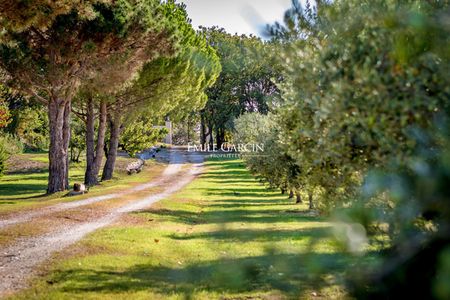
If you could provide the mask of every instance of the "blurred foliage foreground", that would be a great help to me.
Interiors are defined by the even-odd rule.
[[[369,172],[362,187],[360,197],[348,208],[336,211],[335,217],[347,226],[337,235],[351,250],[366,240],[373,244],[377,244],[386,250],[381,251],[379,263],[370,267],[353,269],[347,281],[351,291],[359,299],[413,298],[420,299],[450,299],[450,196],[449,192],[450,172],[450,122],[446,119],[436,121],[437,130],[432,133],[419,130],[411,130],[411,135],[415,137],[417,144],[415,152],[405,163],[399,164],[393,162],[389,171],[374,170]]]
[[[353,261],[358,265],[349,264],[345,278],[350,294],[359,299],[450,299],[449,185],[449,129],[450,103],[449,62],[450,10],[448,1],[337,0],[308,2],[303,6],[297,1],[293,1],[293,8],[286,12],[284,25],[276,24],[270,28],[275,42],[279,42],[282,50],[277,55],[283,70],[279,85],[281,100],[266,118],[250,116],[236,121],[236,128],[241,139],[254,139],[268,146],[269,157],[244,157],[249,168],[271,186],[309,193],[316,207],[325,212],[330,212],[335,220],[335,235],[349,253],[356,257],[366,256],[367,246],[379,245],[378,259],[370,263]]]

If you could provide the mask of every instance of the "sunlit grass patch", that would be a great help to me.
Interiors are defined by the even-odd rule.
[[[277,191],[269,190],[253,178],[247,171],[241,161],[211,160],[206,163],[204,173],[184,190],[156,204],[151,208],[131,214],[113,226],[96,232],[58,256],[57,263],[50,267],[49,275],[43,280],[35,281],[32,289],[18,296],[26,298],[31,295],[47,299],[73,298],[94,299],[187,299],[225,299],[246,298],[279,299],[303,296],[323,299],[345,297],[345,292],[337,277],[348,265],[348,257],[338,252],[338,246],[328,237],[328,230],[331,224],[320,217],[310,216],[304,213],[307,209],[305,205],[298,205]],[[326,276],[315,277],[326,266]]]
[[[149,181],[162,171],[165,165],[151,161],[147,161],[146,166],[141,173],[131,176],[127,175],[125,171],[120,169],[115,173],[115,177],[111,180],[102,183],[98,186],[91,188],[88,194],[71,197],[62,197],[68,192],[62,192],[49,195],[45,195],[47,187],[48,175],[48,153],[28,153],[26,154],[20,154],[15,157],[15,161],[20,160],[22,164],[26,166],[27,162],[38,162],[43,163],[34,168],[29,169],[25,168],[17,170],[10,166],[11,171],[0,178],[0,213],[7,213],[21,209],[67,201],[72,201],[110,192],[117,191],[128,188],[132,185]],[[69,183],[84,182],[85,165],[84,161],[77,163],[71,163],[69,173]],[[134,159],[123,157],[118,157],[118,164],[125,165]]]

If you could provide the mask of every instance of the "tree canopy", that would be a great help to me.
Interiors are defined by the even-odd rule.
[[[117,1],[3,1],[0,16],[2,27],[2,33],[0,41],[0,58],[1,78],[3,83],[36,99],[48,107],[50,133],[49,166],[49,193],[64,190],[68,187],[68,161],[67,157],[70,137],[70,117],[72,109],[72,101],[80,91],[89,91],[89,98],[78,97],[81,103],[100,94],[109,95],[109,111],[115,106],[117,111],[125,107],[125,95],[132,88],[134,98],[127,97],[127,105],[139,103],[142,97],[149,98],[149,93],[159,94],[168,91],[176,91],[180,78],[174,79],[172,89],[163,89],[161,84],[154,91],[155,81],[152,86],[142,85],[148,73],[157,72],[155,66],[159,64],[165,78],[152,78],[159,82],[170,78],[169,70],[163,68],[172,63],[173,72],[191,80],[187,86],[193,87],[184,91],[193,95],[192,99],[197,99],[194,91],[199,91],[215,80],[218,64],[210,64],[209,57],[213,57],[214,53],[201,45],[202,41],[193,30],[183,6],[172,1],[146,0],[121,0]],[[165,56],[169,61],[160,60],[154,65],[149,64]],[[200,73],[192,74],[196,68],[201,69]],[[175,105],[166,111],[174,109]]]

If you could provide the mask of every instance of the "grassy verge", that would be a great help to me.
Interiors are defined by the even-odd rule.
[[[295,205],[276,191],[269,191],[252,178],[240,161],[211,160],[207,162],[205,173],[181,192],[156,204],[150,209],[127,215],[117,224],[96,232],[56,257],[53,264],[44,268],[45,276],[35,281],[32,288],[16,296],[20,299],[38,298],[43,299],[263,299],[304,298],[324,299],[345,297],[345,294],[334,276],[344,270],[348,262],[330,239],[324,237],[330,225],[319,217],[310,216],[304,205]],[[319,278],[313,276],[325,264],[327,268],[327,275]]]
[[[66,201],[72,201],[120,190],[142,182],[146,182],[150,180],[163,168],[163,164],[158,164],[153,161],[148,161],[147,166],[143,172],[129,177],[124,170],[126,165],[134,159],[119,157],[117,163],[119,167],[115,175],[114,179],[103,183],[91,189],[89,193],[84,195],[72,197],[63,197],[67,192],[58,193],[51,195],[45,195],[47,186],[48,174],[48,153],[36,153],[34,154],[24,154],[16,155],[11,159],[9,168],[10,172],[0,178],[0,214],[8,213],[23,209],[28,209]],[[75,182],[83,182],[85,169],[85,162],[79,163],[71,163],[69,173],[69,181],[72,185]]]

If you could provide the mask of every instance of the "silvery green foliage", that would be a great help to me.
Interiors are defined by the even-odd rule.
[[[241,116],[234,121],[234,131],[233,140],[234,144],[244,144],[261,145],[264,151],[242,153],[244,159],[249,169],[263,181],[267,183],[272,187],[277,187],[286,190],[301,190],[301,178],[300,169],[288,154],[277,126],[277,121],[276,116],[272,114],[264,115],[257,113],[248,113]]]
[[[447,1],[376,1],[335,1],[320,5],[315,12],[314,22],[305,23],[295,21],[307,19],[301,9],[290,15],[299,26],[287,26],[285,33],[292,33],[283,45],[284,79],[279,85],[285,102],[278,111],[279,122],[289,153],[308,175],[303,178],[306,185],[319,187],[325,191],[322,201],[329,206],[340,206],[351,209],[340,217],[344,229],[336,234],[353,252],[361,240],[373,245],[378,241],[389,249],[380,254],[380,263],[354,268],[365,272],[351,271],[351,291],[359,299],[408,298],[435,299],[448,299],[449,257],[450,216],[448,204],[449,158],[448,126],[450,87],[448,74],[450,53],[449,54],[450,11]],[[435,122],[436,116],[442,117],[445,122]]]
[[[322,3],[315,13],[314,22],[295,22],[301,25],[292,29],[303,33],[285,43],[281,60],[284,64],[283,80],[279,84],[285,103],[279,110],[280,124],[290,154],[299,166],[310,174],[305,184],[321,187],[325,192],[327,202],[331,205],[338,201],[345,202],[353,197],[366,171],[372,167],[387,167],[393,158],[402,162],[410,156],[416,143],[406,132],[410,126],[431,128],[433,115],[437,112],[448,111],[450,88],[448,73],[448,48],[448,6],[443,2],[412,1],[399,3],[395,1],[336,1],[326,4]],[[292,14],[292,18],[301,20],[309,18]],[[297,14],[307,14],[308,12],[297,10]]]

